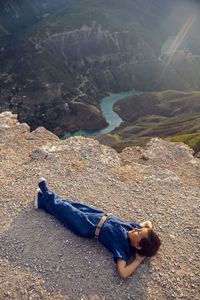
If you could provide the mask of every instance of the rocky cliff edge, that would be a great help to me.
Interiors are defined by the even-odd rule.
[[[123,299],[199,299],[198,282],[199,263],[198,240],[198,228],[200,169],[200,160],[193,157],[192,151],[184,144],[170,143],[157,138],[152,139],[144,148],[137,147],[127,148],[120,154],[113,149],[102,145],[92,139],[81,137],[74,137],[62,141],[41,126],[31,133],[28,125],[18,123],[17,116],[5,111],[0,116],[0,162],[1,166],[0,179],[1,188],[0,209],[0,262],[1,284],[0,299],[76,299],[93,300],[106,299],[110,300]],[[144,261],[130,278],[123,280],[119,278],[116,267],[111,254],[95,239],[88,240],[77,237],[66,229],[53,217],[40,210],[34,210],[33,203],[36,195],[37,183],[40,176],[46,177],[50,188],[64,199],[77,200],[114,214],[128,221],[136,221],[151,220],[155,229],[162,238],[162,246],[156,257]]]

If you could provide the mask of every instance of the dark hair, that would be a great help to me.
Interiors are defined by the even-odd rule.
[[[139,250],[138,249],[136,250],[139,255],[144,256],[151,257],[155,255],[159,248],[161,244],[161,241],[157,234],[151,229],[149,229],[148,236],[148,238],[144,238],[140,241],[139,246],[140,246],[143,248]]]

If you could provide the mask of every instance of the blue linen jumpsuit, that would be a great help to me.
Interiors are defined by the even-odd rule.
[[[104,211],[94,208],[85,204],[69,200],[61,200],[58,195],[55,194],[48,189],[45,182],[41,182],[39,186],[42,192],[38,192],[38,207],[44,209],[48,213],[53,215],[66,227],[71,231],[77,235],[81,237],[90,238],[94,237],[95,230],[100,220],[105,213]],[[101,227],[98,239],[107,249],[113,253],[113,257],[116,262],[116,258],[122,258],[127,262],[134,248],[131,247],[128,236],[128,231],[137,228],[142,228],[137,222],[129,223],[125,222],[113,215],[109,215]]]

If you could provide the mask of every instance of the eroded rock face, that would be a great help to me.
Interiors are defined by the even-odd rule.
[[[191,26],[189,38],[184,38],[184,46],[170,52],[161,53],[162,46],[170,31],[171,25],[162,21],[169,16],[168,11],[173,10],[173,6],[179,4],[180,1],[169,1],[158,6],[157,0],[134,2],[130,0],[122,8],[121,1],[115,1],[114,8],[112,1],[97,4],[97,8],[94,8],[92,1],[81,1],[77,7],[77,1],[70,0],[48,1],[49,2],[36,0],[34,4],[15,1],[0,1],[1,35],[0,64],[2,69],[0,76],[0,111],[10,110],[18,115],[20,121],[28,123],[32,130],[41,125],[57,134],[78,129],[84,129],[91,128],[96,129],[105,127],[105,121],[101,115],[99,103],[107,92],[118,92],[130,90],[151,91],[170,89],[199,89],[200,76],[199,43],[199,26],[198,15]],[[62,109],[64,105],[73,102],[88,104],[86,117],[80,122],[71,110]],[[98,116],[92,113],[90,104],[99,109]],[[96,120],[92,126],[88,119],[92,115],[91,119]],[[50,121],[46,115],[53,116]],[[61,120],[59,126],[57,119]]]
[[[99,109],[92,105],[82,103],[74,102],[75,103],[64,104],[58,105],[47,110],[43,118],[44,123],[47,128],[59,136],[64,135],[67,131],[72,132],[80,129],[93,130],[105,128],[108,124],[103,116],[99,110]]]
[[[36,129],[39,126],[43,126],[59,136],[63,135],[63,134],[81,129],[91,130],[102,129],[108,125],[100,110],[99,106],[94,100],[94,103],[88,99],[84,102],[82,96],[81,102],[73,100],[72,102],[66,102],[62,99],[59,87],[53,84],[50,89],[42,89],[37,91],[37,95],[30,92],[26,97],[22,92],[18,92],[14,97],[11,90],[8,94],[3,88],[0,95],[1,111],[12,109],[12,112],[17,113],[18,117],[21,122],[27,122],[32,130]],[[4,100],[6,96],[7,100],[5,102]]]
[[[5,111],[0,116],[0,183],[1,187],[0,212],[1,225],[0,230],[0,270],[3,280],[0,292],[0,298],[25,299],[30,298],[65,299],[129,299],[140,299],[147,298],[151,300],[170,299],[179,299],[182,294],[187,299],[198,299],[199,294],[198,283],[198,252],[199,236],[197,226],[199,218],[199,204],[200,160],[193,157],[192,151],[184,144],[167,142],[157,138],[152,139],[145,147],[128,147],[119,154],[114,149],[100,144],[97,140],[81,137],[72,137],[62,141],[56,136],[42,127],[30,132],[29,125],[18,123],[17,116]],[[82,202],[107,212],[111,212],[123,220],[140,222],[150,219],[162,240],[162,246],[156,257],[144,261],[126,282],[118,277],[117,269],[112,256],[96,239],[83,239],[74,235],[50,215],[41,210],[35,210],[33,206],[36,194],[38,178],[42,176],[47,179],[49,187],[62,198]]]
[[[80,73],[87,73],[90,80],[101,90],[109,91],[112,90],[116,91],[129,90],[134,87],[134,80],[133,71],[131,65],[139,59],[148,60],[155,59],[156,55],[154,50],[142,37],[136,38],[133,32],[126,30],[119,32],[112,32],[108,30],[103,30],[101,24],[95,24],[94,22],[93,26],[88,26],[84,25],[79,29],[67,32],[63,32],[52,35],[47,39],[40,42],[42,46],[51,51],[53,55],[59,57],[67,67]]]

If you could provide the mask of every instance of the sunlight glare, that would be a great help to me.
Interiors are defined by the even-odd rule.
[[[192,14],[187,20],[181,29],[177,36],[174,40],[168,51],[169,55],[169,58],[166,63],[164,67],[163,71],[161,75],[161,77],[163,76],[167,69],[174,57],[176,53],[176,52],[180,46],[183,42],[187,35],[194,22],[196,18],[196,14]]]

